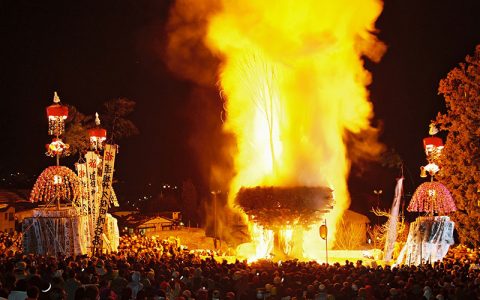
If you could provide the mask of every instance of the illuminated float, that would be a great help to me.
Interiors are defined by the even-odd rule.
[[[51,166],[45,169],[37,179],[31,191],[30,201],[40,204],[33,211],[32,217],[24,219],[22,226],[24,252],[43,255],[62,256],[78,255],[101,251],[115,251],[118,246],[119,233],[116,219],[105,212],[110,204],[110,200],[116,200],[111,185],[111,178],[113,174],[113,163],[117,146],[109,145],[107,153],[108,162],[101,164],[102,158],[97,151],[88,157],[95,157],[95,164],[91,164],[89,169],[84,163],[77,164],[78,175],[67,167],[58,165],[60,157],[68,155],[68,144],[63,143],[61,137],[65,131],[65,121],[68,116],[68,107],[61,104],[58,96],[55,91],[53,105],[47,107],[47,115],[49,123],[48,133],[54,137],[51,143],[47,145],[46,155],[56,157],[57,166]],[[102,149],[103,137],[106,137],[106,131],[98,130],[94,133],[102,134],[95,145],[95,150]],[[100,195],[102,185],[108,192],[109,199],[108,203],[103,203]],[[108,181],[104,181],[102,175],[109,175]],[[101,203],[105,204],[105,209],[100,207]]]
[[[407,210],[413,212],[425,213],[425,215],[418,217],[410,226],[409,232],[406,243],[397,259],[398,264],[404,263],[417,265],[442,260],[447,253],[450,247],[454,242],[453,231],[454,233],[454,222],[446,215],[456,210],[454,200],[446,187],[441,183],[434,181],[435,174],[440,170],[439,161],[440,156],[443,149],[443,143],[441,139],[434,136],[438,131],[432,123],[430,126],[430,137],[424,138],[424,148],[426,155],[428,164],[421,167],[421,177],[425,178],[428,174],[431,178],[430,182],[425,182],[418,186],[411,200]]]

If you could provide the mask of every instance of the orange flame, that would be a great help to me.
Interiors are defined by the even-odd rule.
[[[212,51],[223,58],[220,75],[221,88],[227,99],[226,109],[229,114],[224,129],[236,135],[238,151],[234,160],[237,174],[230,187],[230,202],[232,206],[234,197],[239,188],[261,185],[294,186],[330,186],[335,192],[336,205],[327,218],[330,236],[334,235],[334,226],[344,210],[348,208],[350,201],[346,182],[350,167],[344,140],[347,131],[357,134],[369,128],[372,115],[372,108],[366,87],[370,82],[370,73],[363,68],[362,55],[378,61],[385,47],[373,35],[375,21],[382,9],[382,4],[379,0],[341,1],[306,0],[300,1],[279,0],[265,1],[238,1],[224,0],[220,10],[213,14],[209,21],[206,43]],[[304,234],[303,255],[308,258],[315,258],[321,243],[317,225]],[[262,231],[252,238],[258,240],[260,236],[269,234]],[[262,247],[267,247],[263,241]]]
[[[369,130],[372,111],[366,87],[370,81],[370,75],[363,67],[362,55],[378,61],[385,47],[373,35],[375,21],[382,9],[381,0],[339,1],[310,0],[296,1],[287,0],[261,1],[206,0],[202,1],[177,0],[172,10],[168,28],[170,36],[167,48],[167,63],[172,70],[203,85],[210,82],[212,66],[217,66],[199,42],[207,33],[206,44],[222,61],[220,76],[221,87],[226,99],[228,116],[224,129],[237,137],[237,149],[233,150],[236,175],[230,187],[230,206],[234,207],[233,199],[240,186],[329,186],[335,191],[336,206],[328,217],[329,231],[329,242],[333,243],[334,224],[350,203],[346,181],[350,167],[344,140],[353,134],[361,138],[349,150],[349,154],[366,146],[371,139],[361,133]],[[271,232],[252,222],[249,226],[254,244],[243,246],[255,258],[266,257],[275,242],[283,245],[285,252],[291,251],[292,245],[303,243],[302,257],[315,258],[319,247],[318,224],[312,224],[311,231],[303,232],[293,223],[278,230],[276,242]],[[221,169],[219,179],[229,178]],[[217,174],[217,168],[213,168],[213,174]]]

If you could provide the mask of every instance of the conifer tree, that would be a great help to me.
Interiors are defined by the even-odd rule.
[[[439,114],[436,120],[440,127],[448,132],[441,160],[442,169],[437,178],[448,187],[454,198],[458,209],[452,216],[462,244],[476,247],[480,246],[480,232],[479,228],[480,212],[480,45],[476,46],[475,52],[472,56],[468,55],[464,61],[448,73],[447,77],[440,81],[439,92],[445,99],[447,111],[443,114]]]

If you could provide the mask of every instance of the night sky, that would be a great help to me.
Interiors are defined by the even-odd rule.
[[[151,0],[137,1],[14,1],[4,0],[0,2],[1,62],[1,110],[0,127],[2,134],[0,174],[20,171],[29,174],[38,174],[55,160],[44,156],[44,146],[48,141],[45,107],[51,104],[54,90],[58,92],[63,103],[71,104],[87,115],[101,109],[101,103],[112,98],[126,97],[138,103],[131,118],[140,129],[140,135],[121,142],[116,171],[120,199],[131,199],[145,192],[145,187],[150,183],[154,186],[164,183],[180,184],[184,180],[191,178],[201,193],[206,194],[210,188],[208,169],[209,161],[215,161],[221,144],[220,121],[221,102],[215,89],[204,89],[199,92],[198,86],[177,77],[166,68],[164,48],[167,36],[165,26],[172,1]],[[367,64],[373,75],[373,83],[370,88],[375,112],[375,124],[382,123],[381,141],[398,152],[404,161],[406,180],[406,191],[411,193],[420,182],[419,168],[425,161],[421,139],[428,134],[428,125],[438,112],[445,110],[443,98],[437,95],[438,82],[480,43],[480,1],[407,1],[387,1],[377,24],[379,38],[387,44],[388,50],[379,64]],[[373,197],[373,189],[384,189],[384,203],[390,203],[398,170],[386,170],[373,166],[361,172],[354,171],[351,179],[352,207],[366,212],[368,199]],[[78,157],[63,161],[70,167]]]

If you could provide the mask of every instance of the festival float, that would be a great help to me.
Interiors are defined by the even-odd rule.
[[[435,175],[440,169],[440,157],[443,147],[443,142],[441,138],[434,136],[438,131],[432,123],[430,126],[430,137],[424,138],[423,143],[428,164],[421,167],[421,177],[425,178],[430,175],[430,182],[425,182],[418,186],[413,195],[407,210],[411,212],[417,212],[426,214],[418,217],[410,226],[409,232],[406,243],[402,249],[397,259],[397,264],[412,264],[417,265],[442,260],[447,253],[450,247],[454,242],[453,231],[454,233],[454,222],[446,215],[456,210],[455,204],[451,194],[447,188],[442,184],[434,180]]]
[[[70,168],[60,165],[60,158],[69,155],[69,145],[63,142],[61,138],[65,131],[65,121],[68,116],[68,107],[61,104],[56,91],[54,97],[54,103],[47,108],[48,126],[48,133],[53,136],[51,143],[46,145],[46,156],[56,157],[56,165],[46,168],[38,177],[31,191],[30,201],[39,203],[38,208],[34,209],[32,217],[25,219],[22,225],[23,237],[23,245],[25,253],[32,253],[44,255],[62,256],[78,255],[102,251],[113,251],[117,249],[119,236],[116,219],[107,213],[108,206],[116,201],[111,184],[113,173],[113,167],[116,151],[116,145],[106,145],[103,157],[98,152],[106,138],[106,131],[102,130],[90,131],[90,137],[93,151],[88,151],[86,156],[89,166],[85,163],[77,164],[78,176]]]

